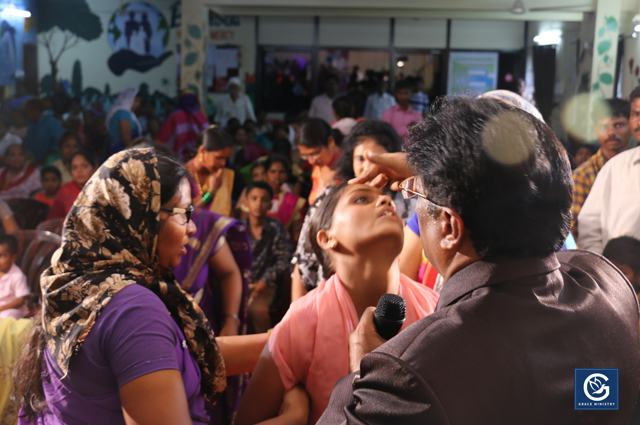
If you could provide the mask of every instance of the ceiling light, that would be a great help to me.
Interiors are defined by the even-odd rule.
[[[29,11],[12,8],[4,8],[2,11],[3,14],[14,16],[27,18],[31,17],[31,13]]]
[[[404,61],[398,61],[397,63],[397,67],[401,68],[404,67],[405,64]]]
[[[560,44],[561,42],[562,30],[550,30],[542,33],[534,37],[533,41],[540,45],[551,45]]]
[[[526,13],[526,9],[524,4],[522,0],[516,0],[511,9],[510,10],[511,13],[516,14],[522,14]]]

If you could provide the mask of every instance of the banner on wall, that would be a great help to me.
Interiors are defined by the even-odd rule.
[[[489,91],[496,90],[497,86],[498,52],[451,52],[449,56],[449,67],[447,89],[447,94],[472,94],[485,93]]]
[[[128,68],[139,72],[145,72],[162,64],[173,52],[165,50],[169,44],[170,30],[168,22],[160,11],[152,5],[144,2],[131,2],[119,7],[110,20],[108,27],[108,38],[110,46],[114,53],[108,60],[108,65],[113,74],[121,76]]]

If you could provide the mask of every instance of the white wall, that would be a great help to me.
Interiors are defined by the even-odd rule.
[[[395,46],[399,48],[414,48],[418,49],[431,48],[437,49],[446,48],[447,28],[447,21],[443,19],[438,20],[432,19],[413,19],[399,18],[395,20]]]
[[[322,17],[319,22],[319,46],[324,47],[351,47],[374,48],[388,48],[390,37],[390,19],[368,18],[344,18]]]
[[[517,50],[524,47],[524,29],[525,23],[521,21],[482,21],[460,20],[452,20],[451,25],[451,32],[450,49],[509,50]]]
[[[269,17],[259,17],[259,45],[290,46],[309,46],[313,45],[314,35],[314,17]]]

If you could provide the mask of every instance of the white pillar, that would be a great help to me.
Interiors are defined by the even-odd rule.
[[[614,97],[615,93],[615,89],[614,85],[618,44],[618,39],[620,24],[621,0],[598,0],[597,5],[591,74],[591,93],[594,97],[609,98]]]
[[[206,98],[203,87],[205,58],[206,41],[205,32],[205,21],[206,11],[203,0],[182,0],[181,5],[182,14],[181,29],[181,52],[180,89],[188,89],[196,92],[203,106]]]

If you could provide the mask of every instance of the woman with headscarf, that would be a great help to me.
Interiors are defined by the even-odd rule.
[[[125,149],[132,148],[134,140],[142,135],[142,127],[136,116],[135,112],[140,104],[140,97],[137,89],[129,88],[121,92],[116,100],[109,110],[106,117],[106,122],[111,140],[107,154],[110,155]]]
[[[22,408],[21,423],[56,424],[192,424],[208,422],[204,399],[214,403],[224,391],[227,375],[246,373],[254,368],[268,335],[215,338],[208,321],[199,307],[181,288],[170,269],[178,265],[189,238],[196,230],[191,218],[191,197],[186,169],[177,161],[152,149],[132,149],[114,155],[95,173],[78,198],[66,220],[62,245],[52,258],[52,266],[41,276],[42,306],[14,372],[16,399]]]
[[[187,161],[193,157],[193,152],[196,148],[196,143],[201,132],[207,128],[209,124],[207,119],[200,105],[197,95],[193,92],[188,90],[183,90],[178,98],[178,108],[169,115],[156,136],[156,141],[166,145],[174,151],[183,161]]]

